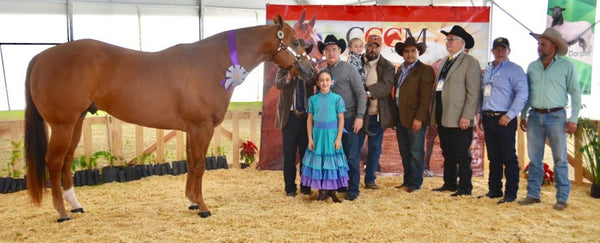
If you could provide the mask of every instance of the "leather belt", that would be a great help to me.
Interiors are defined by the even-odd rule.
[[[552,113],[558,111],[560,111],[564,109],[564,107],[557,107],[555,108],[540,109],[538,108],[532,108],[533,110],[539,113]]]
[[[507,113],[505,112],[488,111],[483,111],[483,115],[487,117],[491,117],[490,118],[503,116],[503,115]]]

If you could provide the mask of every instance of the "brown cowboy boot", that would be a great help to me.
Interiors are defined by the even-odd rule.
[[[315,199],[321,201],[322,201],[326,200],[329,196],[326,190],[319,190],[319,193],[317,198]]]
[[[337,203],[341,203],[342,201],[338,198],[337,198],[336,194],[336,190],[329,190],[329,196],[332,198],[333,202]]]

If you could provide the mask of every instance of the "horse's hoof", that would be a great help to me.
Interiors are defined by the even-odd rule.
[[[78,209],[73,209],[69,212],[74,213],[84,213],[84,209],[82,208],[76,208]]]
[[[64,217],[66,218],[61,218],[57,219],[57,222],[59,223],[70,220],[72,219],[69,217]]]
[[[189,206],[188,209],[191,210],[199,210],[199,206],[197,205],[191,205],[193,206]]]
[[[210,216],[211,216],[211,215],[210,211],[206,211],[208,212],[201,212],[197,214],[202,218],[206,218]]]

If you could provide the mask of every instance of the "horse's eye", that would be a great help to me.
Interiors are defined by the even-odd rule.
[[[299,43],[298,40],[294,40],[291,42],[293,46],[298,47]]]

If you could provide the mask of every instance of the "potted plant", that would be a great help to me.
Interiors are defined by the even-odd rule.
[[[0,178],[0,193],[7,193],[14,192],[26,189],[26,180],[23,178],[21,178],[22,172],[18,169],[17,163],[22,159],[23,151],[22,153],[23,142],[15,142],[11,141],[11,145],[13,148],[11,152],[11,156],[9,161],[6,165],[7,177],[5,178]]]
[[[552,171],[547,163],[543,163],[543,167],[544,171],[543,172],[544,174],[543,178],[542,185],[549,185],[553,183],[554,181],[554,172]],[[524,168],[523,172],[523,176],[526,180],[527,179],[529,175],[528,174],[529,164]]]
[[[595,198],[600,198],[600,136],[597,125],[588,119],[580,119],[580,125],[579,123],[580,130],[577,137],[581,145],[579,151],[583,155],[583,166],[587,172],[592,183],[590,191],[590,195]]]
[[[205,163],[206,161],[206,165],[205,169],[208,170],[212,170],[217,168],[217,160],[212,151],[213,150],[208,150],[210,151],[210,155],[208,156],[206,156]]]
[[[243,169],[250,166],[251,164],[255,162],[255,156],[258,149],[256,145],[252,142],[248,140],[248,141],[244,142],[240,147],[240,160],[241,158],[242,162],[240,165],[242,169]]]
[[[222,146],[218,146],[217,149],[218,153],[217,160],[217,168],[229,169],[227,168],[229,168],[226,156],[225,155],[225,148]]]
[[[114,162],[120,159],[111,153],[106,151],[99,151],[94,154],[104,159],[109,162],[109,166],[103,167],[101,172],[102,178],[102,182],[104,183],[108,183],[112,182],[117,181],[118,177],[119,167],[115,166]]]

